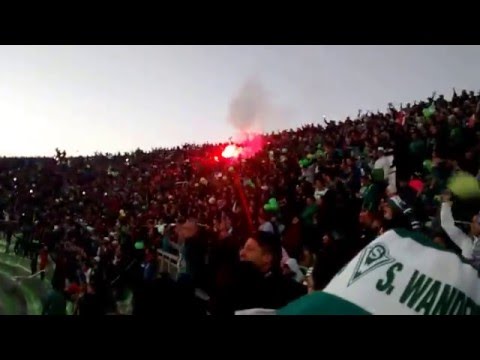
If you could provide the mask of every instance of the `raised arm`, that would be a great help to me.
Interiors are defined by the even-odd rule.
[[[451,206],[451,202],[444,201],[441,206],[441,210],[440,215],[441,226],[450,238],[462,251],[462,255],[466,258],[471,258],[473,249],[473,242],[471,238],[455,225],[454,219],[452,213]]]

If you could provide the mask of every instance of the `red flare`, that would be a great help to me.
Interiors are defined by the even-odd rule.
[[[222,157],[229,159],[230,158],[238,158],[242,151],[242,148],[232,144],[226,146],[222,153]]]
[[[243,148],[242,151],[242,157],[245,158],[250,158],[254,156],[264,148],[264,141],[262,136],[258,134],[255,134],[251,133],[249,134],[243,134],[244,138],[241,142]]]

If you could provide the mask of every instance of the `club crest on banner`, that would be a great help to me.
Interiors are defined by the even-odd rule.
[[[352,275],[348,283],[348,287],[356,281],[365,275],[374,270],[384,265],[391,263],[395,261],[395,259],[389,255],[388,248],[384,244],[380,243],[365,249],[362,253],[356,265]]]

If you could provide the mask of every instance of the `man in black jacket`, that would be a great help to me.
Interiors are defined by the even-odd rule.
[[[307,290],[304,286],[283,275],[281,269],[281,264],[282,249],[279,237],[267,232],[259,232],[254,236],[249,238],[240,252],[240,264],[233,283],[221,290],[216,300],[213,312],[219,314],[232,314],[236,311],[255,308],[276,309],[305,294]]]

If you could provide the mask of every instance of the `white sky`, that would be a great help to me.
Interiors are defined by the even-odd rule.
[[[146,150],[156,147],[178,145],[185,142],[227,140],[235,131],[226,121],[231,100],[248,78],[255,76],[267,90],[272,103],[288,111],[288,118],[268,129],[289,127],[320,120],[323,114],[338,119],[356,115],[358,109],[370,110],[385,109],[389,101],[396,103],[425,99],[434,89],[450,98],[453,87],[480,90],[480,46],[163,46],[0,46],[0,112],[1,126],[0,156],[53,155],[56,147],[67,150],[68,154],[90,154],[96,151],[128,151],[139,147]]]

